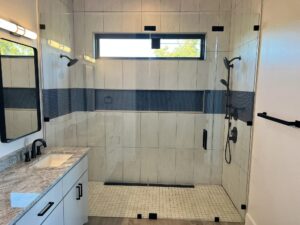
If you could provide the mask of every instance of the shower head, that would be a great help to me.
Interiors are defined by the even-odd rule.
[[[226,80],[222,79],[219,81],[225,86],[228,88],[229,86],[228,82]]]
[[[65,55],[62,55],[61,53],[60,58],[67,58],[69,61],[67,65],[69,67],[70,67],[77,63],[78,61],[79,60],[75,58],[73,59],[72,59],[69,57]]]
[[[241,60],[241,56],[233,58],[230,60],[226,57],[224,59],[224,64],[227,70],[231,70],[229,69],[234,67],[235,66],[231,63],[236,60]]]

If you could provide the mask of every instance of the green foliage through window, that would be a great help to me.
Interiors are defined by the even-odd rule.
[[[1,39],[0,40],[0,53],[1,55],[10,56],[34,56],[34,52],[33,48],[27,46],[12,42]]]

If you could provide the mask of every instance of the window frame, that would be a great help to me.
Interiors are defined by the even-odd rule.
[[[206,44],[206,34],[202,33],[176,33],[171,34],[161,33],[97,33],[96,32],[94,41],[95,45],[95,58],[98,59],[113,59],[120,60],[124,59],[131,60],[205,60]],[[201,40],[200,53],[200,57],[101,57],[100,54],[100,45],[99,40],[102,39],[199,39]]]

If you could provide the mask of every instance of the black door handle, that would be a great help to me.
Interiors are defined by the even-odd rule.
[[[76,197],[76,200],[80,200],[81,195],[80,186],[76,186],[78,197]]]
[[[79,197],[82,197],[83,195],[83,187],[82,183],[79,183],[78,185],[80,188]]]
[[[54,202],[49,202],[38,214],[38,216],[44,216],[47,212],[54,204]]]

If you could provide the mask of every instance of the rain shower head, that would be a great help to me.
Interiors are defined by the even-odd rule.
[[[229,86],[228,82],[226,80],[222,79],[219,81],[225,86],[228,88]]]
[[[239,57],[236,57],[230,60],[226,57],[224,59],[224,64],[227,70],[231,70],[229,69],[234,67],[232,63],[233,61],[237,60],[241,60],[241,59],[240,55]]]
[[[61,53],[60,58],[67,58],[69,61],[67,65],[69,67],[70,67],[77,63],[78,61],[79,60],[75,58],[73,59],[72,59],[69,57],[65,55],[62,55]]]

